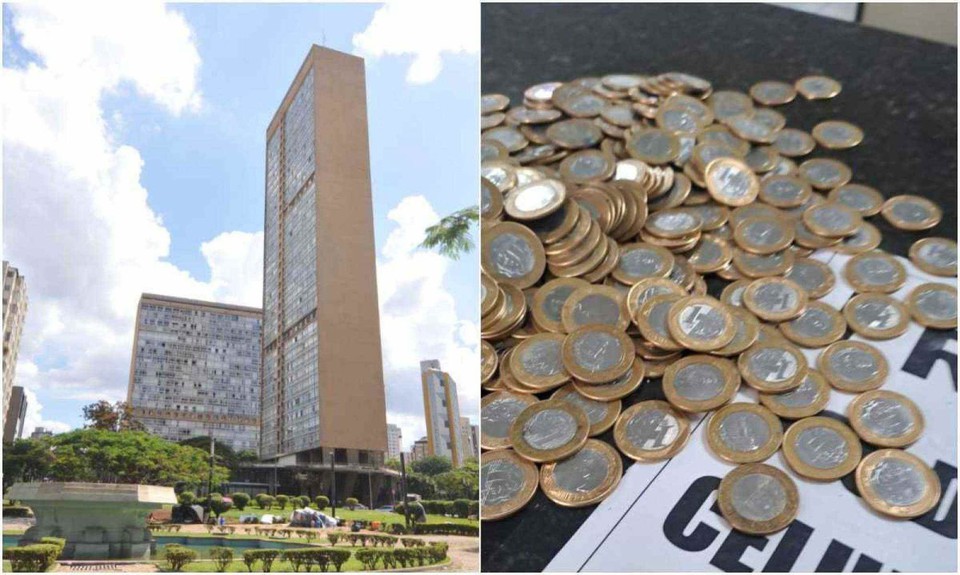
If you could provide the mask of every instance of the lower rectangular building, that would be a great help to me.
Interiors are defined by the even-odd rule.
[[[3,430],[3,443],[9,443],[22,437],[23,428],[27,407],[27,400],[22,386],[13,386],[11,392]]]

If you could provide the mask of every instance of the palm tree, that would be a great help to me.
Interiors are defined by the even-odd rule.
[[[452,259],[457,260],[462,255],[471,251],[475,245],[470,232],[473,225],[479,221],[479,214],[477,205],[459,210],[443,218],[436,224],[425,229],[427,235],[419,247],[426,249],[435,249],[441,254]]]

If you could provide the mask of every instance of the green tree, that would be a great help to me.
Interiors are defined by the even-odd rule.
[[[466,466],[437,475],[433,478],[439,493],[445,500],[466,499],[476,500],[478,496],[479,484],[478,476],[475,466],[472,470]]]
[[[345,501],[345,503],[348,509],[353,510],[355,509],[359,502],[357,498],[352,497],[348,497]]]
[[[414,472],[420,473],[431,476],[435,476],[448,471],[452,469],[451,461],[447,458],[439,456],[428,456],[415,462],[411,466]]]
[[[477,206],[473,206],[459,210],[443,218],[435,225],[425,228],[426,235],[420,247],[426,249],[435,249],[441,254],[452,259],[457,259],[474,248],[474,243],[471,233],[471,229],[479,220],[479,211]]]
[[[437,487],[432,477],[421,473],[413,472],[407,473],[407,489],[408,493],[414,493],[419,494],[422,498],[427,500],[434,499],[437,493]]]
[[[194,492],[188,491],[184,491],[178,496],[178,500],[181,505],[192,505],[198,500]]]
[[[281,510],[285,508],[290,498],[286,495],[281,494],[276,496],[275,500],[277,504]]]
[[[315,504],[320,511],[330,506],[330,501],[328,497],[323,495],[319,495],[314,499]]]
[[[85,428],[109,431],[144,431],[143,425],[132,418],[132,408],[126,402],[120,401],[112,404],[104,399],[94,403],[86,405],[82,409],[84,419],[87,423]]]
[[[220,494],[213,494],[211,498],[210,509],[218,518],[224,513],[230,510],[233,506],[232,502],[223,498]]]
[[[242,492],[238,492],[231,495],[234,504],[238,510],[242,511],[246,508],[250,501],[250,496],[247,494]]]
[[[399,458],[389,458],[384,463],[385,467],[397,471],[401,471],[401,464]]]
[[[50,441],[54,437],[45,437],[37,439],[31,439],[17,440],[10,444],[5,445],[3,449],[3,485],[4,489],[19,481],[41,481],[47,477],[56,459],[55,455],[51,448]]]

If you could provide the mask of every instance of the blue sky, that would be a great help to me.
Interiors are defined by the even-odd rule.
[[[23,91],[5,102],[5,112],[31,118],[22,109],[37,106],[38,123],[64,131],[58,141],[34,141],[15,127],[4,134],[4,254],[27,275],[31,301],[17,381],[32,390],[44,411],[33,414],[31,424],[80,425],[80,407],[94,398],[122,399],[126,388],[134,309],[127,302],[140,291],[157,291],[195,297],[206,295],[248,304],[256,288],[250,263],[244,268],[227,237],[241,238],[253,253],[263,227],[264,131],[312,43],[347,52],[367,52],[367,96],[376,240],[381,268],[381,295],[399,281],[397,269],[417,268],[420,299],[448,302],[439,312],[424,300],[404,309],[384,310],[398,324],[415,317],[413,328],[383,328],[389,411],[403,422],[407,445],[421,432],[417,424],[419,378],[412,360],[438,357],[460,382],[464,414],[476,419],[478,392],[474,366],[458,365],[477,348],[467,340],[478,316],[476,251],[455,263],[415,254],[411,229],[422,229],[424,211],[444,215],[476,202],[478,52],[451,45],[450,32],[417,15],[412,7],[382,13],[378,28],[370,27],[379,5],[186,4],[167,6],[155,33],[144,15],[130,12],[128,28],[143,27],[145,38],[131,38],[122,14],[114,29],[92,16],[54,14],[61,22],[46,25],[48,16],[4,5],[4,74],[15,74]],[[114,283],[98,284],[111,297],[90,303],[90,289],[69,290],[70,279],[53,280],[69,263],[50,255],[68,248],[18,223],[61,205],[56,178],[39,182],[19,173],[17,153],[34,154],[54,172],[73,162],[83,164],[82,145],[68,146],[63,140],[87,136],[41,101],[47,94],[32,86],[54,86],[65,93],[71,89],[56,66],[69,70],[70,48],[55,45],[59,37],[75,33],[90,36],[94,58],[101,58],[102,85],[82,85],[99,96],[84,113],[98,114],[103,126],[100,144],[110,158],[92,179],[118,177],[117,164],[137,165],[125,152],[135,150],[142,162],[137,181],[122,180],[136,198],[137,184],[146,190],[145,205],[131,208],[146,224],[124,230],[122,214],[102,205],[87,220],[105,220],[106,238],[91,240],[81,266],[113,266]],[[137,55],[147,41],[170,48],[181,69],[151,73],[125,64],[125,54],[140,64],[154,56]],[[140,282],[115,270],[126,246],[143,246],[151,269],[130,268],[130,275],[166,279]],[[102,335],[107,345],[64,332],[65,321]],[[441,57],[442,67],[417,74],[409,67],[418,57],[435,64],[434,54]],[[68,105],[66,96],[55,102],[81,126],[90,121]],[[98,305],[110,310],[101,326],[89,310]],[[200,103],[196,107],[178,99],[183,90],[192,90]],[[91,222],[74,236],[98,235],[101,231]],[[90,358],[99,353],[109,368],[93,369]],[[384,253],[390,233],[402,253]],[[50,83],[31,83],[29,67],[41,77],[45,72]],[[214,256],[200,250],[206,242],[222,246]],[[76,195],[103,193],[94,185],[79,188]],[[361,48],[353,37],[367,29],[370,36]],[[424,30],[408,30],[408,22],[423,22]],[[86,355],[76,348],[78,340],[91,347]],[[401,341],[403,351],[390,351],[391,341]],[[199,67],[190,64],[193,50],[199,57]],[[73,173],[64,169],[64,179],[72,183]],[[420,322],[425,314],[442,319]],[[183,20],[193,36],[179,29]],[[164,229],[170,243],[164,254]],[[44,192],[31,198],[35,185]],[[182,90],[167,89],[175,81]]]

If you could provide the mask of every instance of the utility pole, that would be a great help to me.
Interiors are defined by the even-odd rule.
[[[336,487],[335,464],[336,450],[332,448],[331,453],[331,505],[332,515],[335,519],[336,513]]]
[[[215,442],[212,433],[210,436],[210,463],[207,486],[207,508],[208,516],[212,511],[212,486],[215,462]]]
[[[405,526],[408,530],[410,527],[410,521],[408,505],[407,486],[406,479],[404,451],[400,451],[401,477],[401,484],[402,500],[405,519]]]

